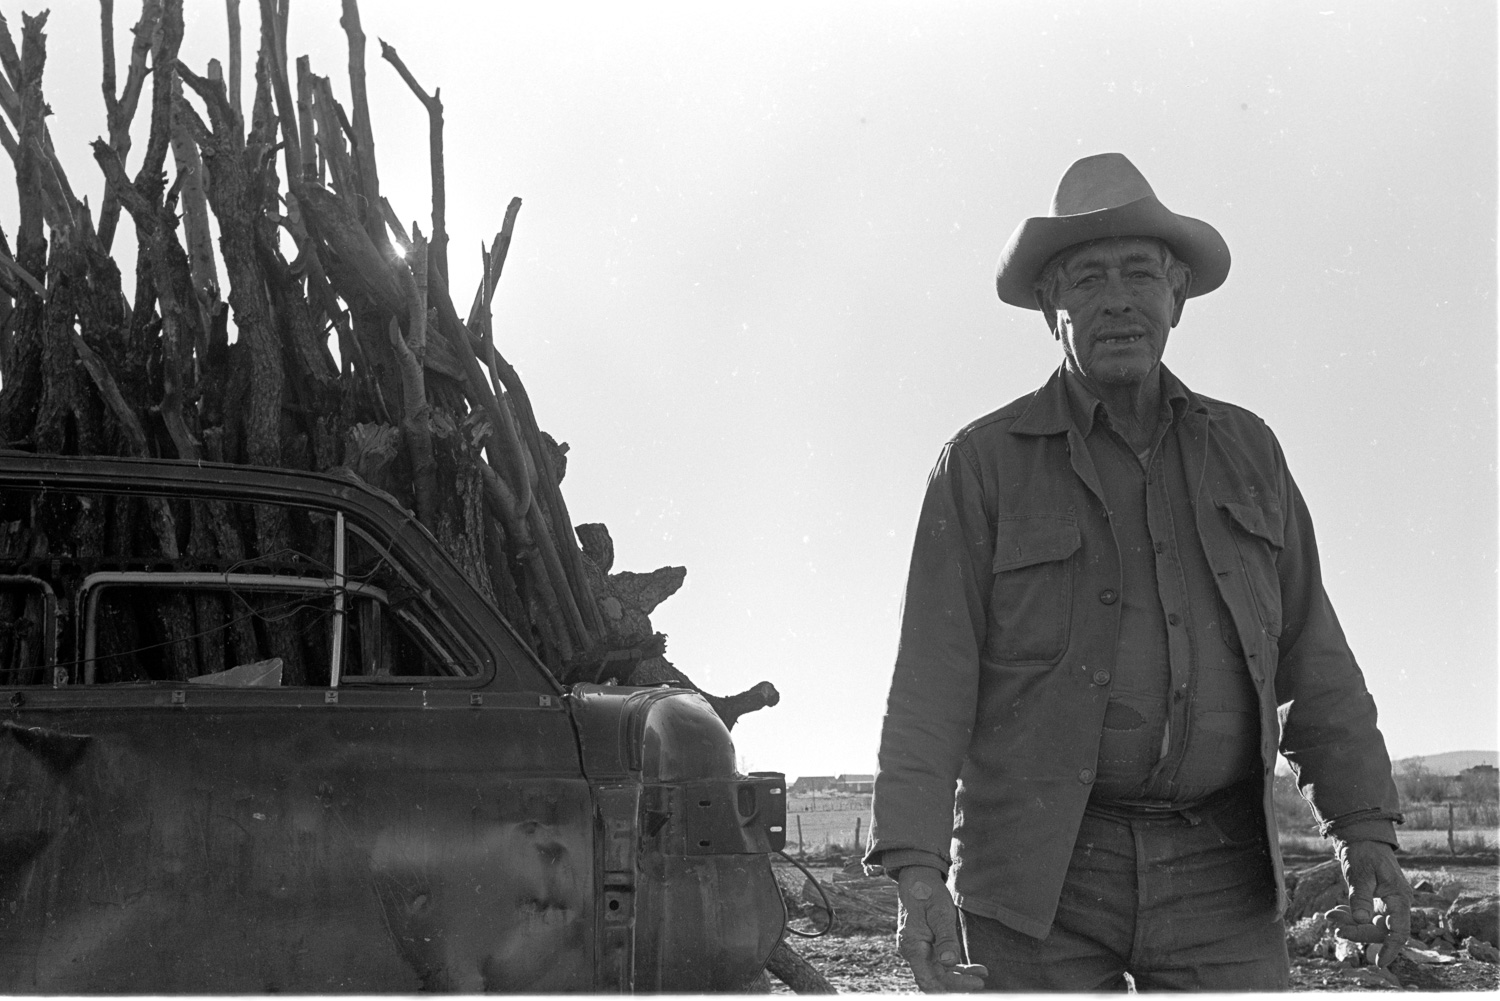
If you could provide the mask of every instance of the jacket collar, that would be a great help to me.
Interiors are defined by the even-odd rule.
[[[1043,435],[1063,434],[1076,426],[1085,436],[1091,431],[1094,416],[1100,403],[1085,386],[1066,375],[1064,366],[1059,366],[1044,385],[1033,396],[1025,410],[1009,429],[1012,434]],[[1206,405],[1162,363],[1160,370],[1163,394],[1173,409],[1175,416],[1180,418],[1184,412],[1206,413]],[[1075,420],[1075,391],[1079,408],[1079,416],[1087,418],[1084,426],[1079,426]]]

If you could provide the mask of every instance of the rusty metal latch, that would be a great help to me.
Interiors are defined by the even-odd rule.
[[[780,850],[785,844],[786,801],[784,776],[780,773],[759,772],[748,776],[670,784],[654,784],[644,787],[642,833],[644,841],[664,855],[762,854]]]

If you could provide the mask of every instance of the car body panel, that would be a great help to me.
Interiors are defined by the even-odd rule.
[[[0,836],[16,847],[0,863],[0,981],[8,990],[68,993],[485,990],[537,992],[591,988],[594,878],[591,793],[576,763],[572,729],[564,711],[497,707],[432,710],[396,705],[385,708],[152,708],[13,713],[0,749]],[[72,764],[61,768],[14,736],[41,728],[87,742]]]

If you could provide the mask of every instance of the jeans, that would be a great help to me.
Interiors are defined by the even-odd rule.
[[[1125,991],[1127,972],[1138,990],[1277,991],[1290,987],[1284,923],[1277,915],[1275,886],[1257,790],[1197,811],[1152,815],[1089,809],[1078,835],[1053,926],[1045,939],[1033,939],[990,918],[963,911],[960,915],[968,961],[988,966],[987,988],[1010,991]]]

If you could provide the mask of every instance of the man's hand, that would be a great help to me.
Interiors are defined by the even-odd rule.
[[[1397,861],[1392,846],[1380,841],[1360,841],[1344,842],[1335,838],[1337,855],[1348,889],[1349,903],[1327,912],[1326,917],[1334,926],[1336,935],[1351,941],[1364,943],[1383,942],[1377,964],[1384,969],[1401,953],[1410,935],[1410,911],[1413,892]]]
[[[897,939],[899,952],[909,965],[920,990],[927,993],[974,991],[984,989],[983,978],[989,974],[985,966],[960,964],[962,953],[958,936],[957,909],[939,871],[933,867],[914,865],[902,867],[898,874],[898,920]]]

